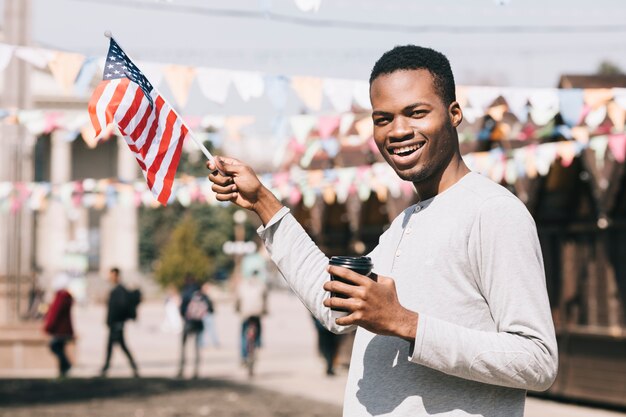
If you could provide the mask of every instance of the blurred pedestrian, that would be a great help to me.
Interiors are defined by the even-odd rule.
[[[69,283],[69,277],[65,274],[60,274],[53,280],[53,288],[56,290],[54,298],[47,313],[46,317],[44,330],[52,337],[49,344],[51,350],[58,360],[59,374],[59,378],[64,378],[72,366],[67,356],[66,347],[67,343],[73,339],[74,335],[72,323],[71,313],[73,302],[73,297],[67,290]]]
[[[209,346],[210,345],[215,348],[219,348],[220,346],[219,340],[217,334],[214,315],[214,303],[210,295],[210,284],[207,282],[202,285],[201,290],[202,292],[207,298],[209,306],[207,314],[203,318],[203,330],[201,340],[201,347]]]
[[[164,305],[165,315],[164,320],[161,326],[161,330],[164,332],[181,333],[183,326],[183,321],[181,318],[179,310],[180,302],[180,297],[175,287],[168,287]]]
[[[323,357],[326,363],[326,375],[331,376],[335,376],[335,371],[334,367],[336,360],[341,336],[333,333],[328,330],[313,316],[312,316],[318,336],[318,350]]]
[[[211,303],[207,296],[201,291],[200,287],[193,276],[188,274],[185,278],[185,284],[182,290],[181,298],[180,313],[184,320],[181,349],[180,362],[178,377],[182,378],[184,374],[187,338],[192,335],[196,337],[194,345],[195,350],[194,371],[194,378],[198,378],[200,362],[200,348],[202,344],[202,334],[204,327],[203,321],[211,308]]]
[[[135,361],[125,342],[124,333],[124,324],[130,318],[134,318],[134,311],[131,293],[121,283],[120,270],[115,267],[110,269],[109,276],[109,280],[114,286],[109,295],[108,304],[107,319],[106,323],[109,328],[109,335],[107,345],[106,357],[104,365],[101,371],[101,376],[106,377],[110,364],[112,349],[115,344],[118,344],[127,357],[135,377],[139,377],[138,369]]]
[[[260,347],[262,343],[262,328],[261,317],[267,314],[267,287],[265,283],[261,278],[258,271],[254,270],[249,277],[243,279],[240,283],[237,290],[236,309],[242,319],[241,334],[241,360],[244,365],[247,360],[247,340],[246,336],[249,325],[253,323],[257,326],[256,341],[256,346]]]

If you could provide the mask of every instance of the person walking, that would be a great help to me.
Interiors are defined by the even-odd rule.
[[[208,297],[202,292],[200,287],[193,276],[187,275],[185,279],[185,284],[182,290],[181,298],[180,313],[184,321],[182,335],[179,370],[177,376],[181,379],[184,375],[186,352],[186,344],[189,336],[195,336],[194,350],[195,354],[194,359],[194,363],[193,378],[198,378],[201,358],[201,354],[200,349],[202,345],[202,340],[204,325],[203,321],[212,309],[212,305]]]
[[[257,332],[256,333],[255,343],[256,347],[260,347],[262,343],[262,316],[267,315],[267,287],[264,281],[262,280],[258,271],[254,270],[249,277],[244,277],[238,286],[237,291],[236,305],[235,307],[241,318],[242,323],[241,328],[241,363],[246,365],[248,356],[247,333],[248,327],[252,324],[256,325]]]
[[[106,323],[109,329],[109,333],[106,350],[106,359],[101,371],[101,377],[106,377],[109,369],[112,352],[114,345],[119,345],[129,361],[134,377],[139,377],[138,367],[131,353],[126,344],[124,334],[124,327],[126,320],[133,318],[133,301],[130,293],[126,287],[122,285],[119,268],[114,267],[109,270],[109,280],[113,286],[108,299],[108,306]]]
[[[210,283],[207,282],[202,285],[201,290],[208,300],[209,307],[207,313],[203,318],[203,329],[201,339],[201,347],[205,347],[210,345],[214,348],[219,348],[220,344],[215,323],[215,305],[210,295],[211,287]]]
[[[313,316],[312,316],[318,339],[318,350],[324,359],[326,367],[326,376],[335,376],[335,362],[337,357],[339,346],[341,336],[333,333],[324,327],[322,323]]]
[[[368,254],[374,265],[373,275],[367,276],[332,265],[289,211],[262,183],[250,167],[233,158],[219,158],[207,164],[216,198],[256,212],[264,225],[257,230],[277,267],[305,305],[328,330],[338,333],[356,330],[344,400],[344,416],[457,416],[523,417],[527,390],[547,390],[555,380],[558,367],[558,351],[546,286],[541,249],[534,220],[522,202],[502,186],[468,169],[460,154],[457,129],[464,116],[456,98],[454,78],[448,59],[438,51],[413,45],[398,46],[384,53],[373,67],[370,77],[370,100],[372,105],[373,137],[379,151],[398,177],[413,184],[418,202],[399,215],[379,238],[379,244]],[[333,320],[330,308],[348,311],[347,315]],[[330,281],[330,274],[342,279]]]
[[[53,286],[56,290],[55,295],[46,315],[44,328],[45,332],[51,336],[49,347],[58,360],[59,378],[65,378],[72,365],[68,358],[66,350],[67,343],[74,338],[74,334],[71,316],[72,312],[73,298],[67,289],[70,280],[66,274],[60,274],[54,279]]]

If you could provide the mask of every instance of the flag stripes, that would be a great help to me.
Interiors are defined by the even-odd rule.
[[[150,189],[157,200],[165,205],[170,198],[172,186],[182,151],[183,142],[189,131],[182,120],[163,98],[151,85],[112,39],[107,59],[108,64],[102,81],[94,91],[89,104],[89,114],[98,139],[109,124],[116,124],[139,165]]]

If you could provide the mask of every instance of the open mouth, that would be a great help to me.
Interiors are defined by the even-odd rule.
[[[425,142],[424,142],[416,144],[407,146],[405,146],[397,148],[393,148],[389,149],[389,153],[393,155],[397,155],[403,157],[408,156],[412,154],[420,149],[424,146]]]

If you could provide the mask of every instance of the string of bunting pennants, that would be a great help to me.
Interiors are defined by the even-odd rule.
[[[336,168],[321,170],[305,170],[295,166],[288,171],[260,175],[260,179],[280,199],[293,206],[301,202],[307,207],[312,208],[319,196],[328,204],[345,202],[350,195],[356,195],[362,201],[367,201],[373,194],[381,203],[392,197],[408,196],[414,193],[412,185],[408,182],[400,180],[386,163],[381,162],[365,166]],[[22,183],[0,182],[0,211],[13,213],[20,210],[45,211],[51,202],[58,202],[67,208],[78,207],[104,209],[119,205],[131,207],[159,207],[143,180],[127,183],[111,179],[87,179],[58,184],[44,182]],[[462,156],[470,168],[498,182],[513,184],[521,177],[533,178],[547,175],[553,163],[557,161],[567,167],[587,147],[595,152],[597,167],[603,167],[607,151],[621,164],[626,160],[626,134],[614,134],[594,137],[586,144],[574,141],[563,141],[532,145],[508,151],[497,148],[487,152],[475,152]],[[181,177],[175,181],[170,201],[187,206],[193,203],[222,204],[216,200],[207,178]]]

